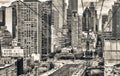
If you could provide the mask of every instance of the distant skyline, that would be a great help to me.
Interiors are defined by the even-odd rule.
[[[90,1],[91,2],[94,2],[96,7],[97,12],[98,15],[100,12],[101,7],[102,3],[103,0],[83,0],[83,5],[85,10],[85,7],[89,6]],[[116,0],[104,0],[104,6],[103,4],[102,14],[108,14],[108,10],[112,8],[112,4],[113,5],[115,1],[118,1]],[[78,12],[81,16],[83,12],[82,3],[81,5],[81,0],[78,0]],[[68,2],[68,0],[65,1]],[[67,2],[67,4],[68,4],[68,3]],[[97,5],[98,6],[96,6],[96,5]]]
[[[113,4],[115,3],[113,2],[118,0],[104,0],[103,11],[102,9],[102,14],[107,14],[109,9],[111,9]],[[95,6],[97,4],[96,8],[98,12],[97,12],[99,15],[102,3],[102,0],[83,0],[84,5],[83,3],[84,7],[88,6],[90,2],[95,2]],[[11,3],[12,2],[17,0],[0,0],[0,6],[9,6]],[[79,10],[78,13],[81,14],[82,14],[83,10],[81,4],[81,0],[78,0],[78,6]],[[47,0],[38,0],[41,1],[49,1]],[[68,2],[68,0],[65,1]],[[24,0],[20,0],[22,1]],[[67,4],[68,4],[68,3],[67,2]]]
[[[94,2],[96,7],[95,7],[97,11],[98,17],[99,18],[100,11],[102,3],[103,0],[83,0],[84,9],[88,6],[89,6],[90,2]],[[118,1],[116,0],[104,0],[104,3],[103,8],[101,13],[104,14],[108,14],[109,9],[111,9],[113,4],[114,4],[115,1]],[[12,2],[16,0],[0,0],[0,6],[9,6],[11,3]],[[81,0],[78,0],[78,11],[79,15],[82,15],[83,11],[84,11],[82,8]],[[101,19],[100,17],[99,23],[99,27],[101,27]],[[38,0],[41,1],[49,1],[47,0]],[[67,5],[68,4],[68,0],[66,0]],[[22,0],[22,1],[23,1],[24,0]],[[4,3],[1,3],[2,2]],[[102,17],[102,16],[101,15],[101,17]],[[9,29],[9,28],[8,27],[8,29]]]
[[[9,6],[11,3],[12,2],[17,0],[0,0],[0,7],[3,6]],[[38,0],[41,1],[49,1],[47,0]],[[24,0],[20,0],[22,1]]]
[[[84,5],[83,3],[84,7],[84,10],[87,5],[88,7],[90,2],[94,2],[96,7],[97,12],[98,15],[100,12],[101,7],[102,3],[102,0],[83,0]],[[116,0],[104,0],[104,6],[103,4],[102,14],[107,14],[109,9],[111,9],[113,4],[114,4],[115,1],[118,1]],[[79,1],[79,6],[78,4],[79,9],[78,13],[79,11],[79,14],[82,14],[83,10],[81,5],[81,1]],[[96,6],[96,5],[97,5],[98,6]]]

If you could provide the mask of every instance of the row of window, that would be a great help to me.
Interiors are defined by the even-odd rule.
[[[3,53],[4,56],[23,56],[23,53]]]

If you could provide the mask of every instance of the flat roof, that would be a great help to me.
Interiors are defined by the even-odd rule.
[[[106,37],[103,39],[108,40],[120,40],[120,37],[113,37],[109,36],[111,37]]]
[[[0,70],[4,69],[13,65],[14,64],[0,64]]]

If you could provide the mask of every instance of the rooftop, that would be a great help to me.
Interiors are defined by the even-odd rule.
[[[4,69],[13,65],[14,64],[0,64],[0,70]]]

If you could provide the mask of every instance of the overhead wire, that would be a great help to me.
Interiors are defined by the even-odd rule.
[[[100,11],[99,18],[98,20],[100,20],[102,13],[104,2],[106,0],[102,0],[102,3]]]
[[[32,11],[37,15],[40,17],[42,17],[41,14],[38,14],[43,12],[37,12],[30,7],[26,4],[20,0],[18,0],[22,3],[28,8]],[[57,7],[52,3],[53,7],[55,7],[55,8],[62,17],[64,16],[62,14]],[[60,31],[62,35],[64,36],[63,31],[61,31],[59,29],[59,33]],[[43,32],[42,34],[45,36]],[[56,30],[57,30],[57,29],[56,28]]]
[[[117,12],[120,7],[120,6],[118,7],[117,7],[115,11],[114,11],[112,16],[108,22],[105,28],[104,29],[104,30],[108,27],[110,22],[111,22],[113,18],[116,14]]]
[[[81,0],[82,10],[84,10],[84,7],[83,0]]]

